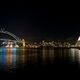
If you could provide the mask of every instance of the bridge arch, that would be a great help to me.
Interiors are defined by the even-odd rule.
[[[10,32],[6,31],[0,30],[0,34],[1,33],[7,34],[13,37],[17,42],[21,42],[21,41],[17,36]]]

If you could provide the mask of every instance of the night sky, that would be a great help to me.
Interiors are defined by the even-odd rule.
[[[37,6],[35,7],[29,6],[25,6],[28,5],[24,2],[13,2],[15,3],[11,2],[10,4],[6,4],[6,1],[3,6],[2,4],[0,7],[0,27],[4,28],[8,31],[13,33],[21,38],[25,38],[26,40],[35,41],[39,41],[44,39],[45,40],[63,39],[71,39],[75,38],[76,40],[80,34],[80,16],[57,16],[52,13],[54,13],[54,9],[52,7],[51,9],[48,7],[41,7]]]

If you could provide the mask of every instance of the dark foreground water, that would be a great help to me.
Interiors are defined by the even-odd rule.
[[[69,48],[70,49],[66,48],[55,48],[55,49],[52,47],[43,47],[41,48],[36,49],[32,49],[16,48],[0,48],[0,67],[1,79],[2,77],[4,78],[8,78],[16,80],[17,76],[19,78],[17,79],[22,78],[22,79],[25,78],[31,78],[29,77],[34,76],[36,78],[38,75],[40,79],[41,76],[49,77],[47,76],[52,75],[48,78],[54,78],[55,76],[53,75],[57,75],[57,76],[62,74],[63,75],[67,75],[65,76],[69,75],[70,77],[72,73],[73,75],[79,73],[80,69],[80,51],[79,49]]]

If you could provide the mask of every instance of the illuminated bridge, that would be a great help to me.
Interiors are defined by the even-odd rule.
[[[24,40],[20,41],[22,40],[17,37],[17,36],[10,32],[6,31],[5,31],[1,29],[0,32],[0,34],[6,34],[12,37],[14,39],[6,39],[0,38],[0,41],[3,41],[1,45],[4,46],[5,44],[5,47],[14,47],[12,46],[16,47],[19,47],[18,43],[19,44],[23,44],[24,47],[25,45],[25,41]]]

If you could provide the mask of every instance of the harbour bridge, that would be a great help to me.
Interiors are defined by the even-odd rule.
[[[12,37],[14,39],[6,39],[0,38],[0,41],[4,41],[0,44],[3,46],[8,47],[14,47],[12,46],[16,47],[20,47],[19,46],[18,44],[22,44],[25,48],[25,41],[20,39],[20,38],[13,34],[13,33],[6,31],[2,29],[0,30],[0,34],[6,34]]]

